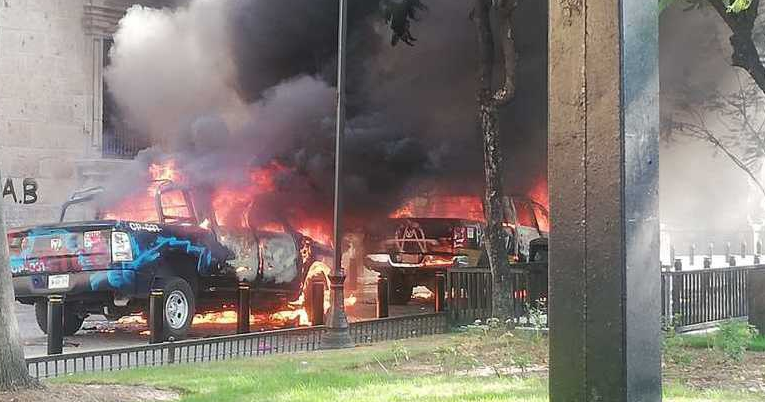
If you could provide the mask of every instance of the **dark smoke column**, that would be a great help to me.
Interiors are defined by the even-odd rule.
[[[340,0],[340,13],[338,35],[338,69],[337,102],[336,141],[334,197],[334,262],[331,275],[329,277],[331,284],[331,304],[327,321],[328,331],[322,341],[322,347],[327,349],[344,348],[354,346],[350,336],[348,322],[344,307],[344,297],[343,286],[345,278],[344,270],[342,266],[342,241],[343,237],[342,222],[342,189],[343,167],[342,163],[345,122],[345,81],[347,18],[347,0]]]

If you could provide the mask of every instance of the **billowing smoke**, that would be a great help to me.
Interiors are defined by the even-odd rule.
[[[124,118],[135,128],[149,135],[157,146],[137,157],[138,171],[146,171],[146,165],[170,154],[196,187],[213,188],[222,182],[247,184],[251,169],[279,166],[275,189],[259,200],[258,209],[272,215],[298,216],[306,214],[328,218],[331,211],[334,158],[334,122],[337,4],[335,0],[293,0],[276,2],[263,0],[193,0],[182,6],[158,10],[134,5],[120,23],[105,78]],[[408,197],[433,187],[457,194],[482,194],[482,152],[474,118],[474,98],[476,65],[474,25],[469,18],[469,4],[459,0],[428,2],[429,10],[413,29],[418,40],[416,47],[391,46],[375,0],[350,2],[348,85],[349,98],[346,155],[347,212],[352,217],[384,216]],[[503,114],[504,146],[507,150],[508,192],[525,192],[545,177],[546,74],[545,5],[524,5],[519,12],[518,48],[520,53],[518,101]],[[147,177],[130,173],[119,180],[119,188],[128,188],[125,179]]]
[[[731,48],[728,39],[731,32],[712,9],[688,9],[686,4],[680,3],[664,11],[661,18],[661,39],[660,46],[662,129],[663,142],[661,152],[661,219],[671,229],[719,232],[729,232],[747,229],[747,217],[751,211],[746,203],[751,190],[745,173],[737,167],[718,149],[705,140],[692,138],[666,123],[676,120],[697,122],[692,113],[699,113],[715,134],[722,139],[729,138],[730,120],[721,122],[716,112],[706,109],[705,102],[715,93],[727,94],[738,87],[740,78],[744,84],[749,78],[730,66]],[[741,156],[744,150],[737,143],[728,141],[727,145]],[[711,241],[711,237],[698,240],[699,245]]]

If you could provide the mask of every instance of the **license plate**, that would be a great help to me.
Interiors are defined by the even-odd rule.
[[[53,275],[48,277],[48,289],[65,289],[69,288],[69,275]]]

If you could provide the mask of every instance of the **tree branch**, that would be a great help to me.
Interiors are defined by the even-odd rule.
[[[744,161],[735,154],[708,128],[705,120],[700,113],[694,111],[694,115],[698,121],[698,124],[688,123],[680,123],[679,128],[693,136],[708,141],[723,152],[732,162],[746,173],[757,187],[763,196],[765,196],[765,187],[755,174]]]

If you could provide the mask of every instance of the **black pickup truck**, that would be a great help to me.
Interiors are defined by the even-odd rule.
[[[104,189],[97,188],[75,193],[62,208],[60,222],[27,228],[16,228],[8,231],[10,262],[16,299],[23,304],[35,304],[38,324],[43,331],[47,330],[47,296],[53,294],[65,295],[64,331],[68,336],[77,332],[88,314],[103,314],[110,319],[145,311],[151,289],[163,289],[165,294],[164,313],[166,339],[182,339],[186,336],[195,312],[211,310],[235,301],[238,282],[245,281],[250,283],[253,308],[268,311],[299,298],[310,268],[316,262],[331,264],[331,250],[307,237],[293,231],[271,232],[217,227],[215,216],[206,216],[195,210],[190,191],[167,181],[157,183],[154,203],[156,219],[140,222],[111,219],[98,219],[87,221],[67,222],[67,211],[76,206],[98,200]],[[168,206],[166,199],[173,199],[174,205]]]

